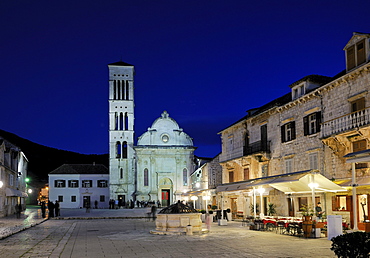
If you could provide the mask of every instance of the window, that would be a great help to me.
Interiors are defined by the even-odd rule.
[[[234,171],[230,171],[229,174],[229,183],[234,182]]]
[[[97,187],[101,188],[105,188],[108,187],[108,181],[106,180],[97,180]]]
[[[353,152],[357,152],[359,151],[366,150],[367,148],[367,143],[366,139],[362,139],[364,140],[361,140],[353,142],[352,143]],[[368,163],[356,163],[355,166],[356,170],[357,169],[367,168],[368,167]]]
[[[298,197],[298,202],[299,210],[301,210],[303,206],[307,206],[308,204],[307,197]]]
[[[149,185],[148,182],[148,170],[146,167],[144,170],[144,186],[148,186]]]
[[[187,170],[185,167],[183,170],[183,185],[186,186],[188,185],[188,175]]]
[[[120,142],[116,142],[116,158],[121,158],[121,143]]]
[[[361,110],[365,108],[365,98],[364,97],[351,102],[351,112],[355,112]]]
[[[293,168],[293,160],[291,159],[286,159],[285,161],[285,165],[286,173],[292,173],[293,169],[292,166]]]
[[[100,195],[100,202],[105,202],[105,196],[104,195]]]
[[[304,135],[309,135],[314,134],[318,132],[320,132],[321,116],[321,112],[316,112],[306,116],[303,118],[304,128]]]
[[[92,180],[82,180],[82,187],[85,188],[91,188],[92,186]]]
[[[244,180],[249,180],[249,168],[244,168]]]
[[[13,174],[9,174],[8,181],[9,179],[9,185],[12,186],[14,185],[14,175]]]
[[[287,142],[295,139],[296,138],[295,127],[295,121],[293,121],[288,123],[287,123],[282,126],[281,127],[281,132],[282,142]]]
[[[352,206],[352,196],[341,196],[337,195],[339,196],[333,196],[332,199],[332,210],[335,211],[350,211],[350,210]]]
[[[66,185],[66,181],[64,180],[55,180],[54,183],[54,187],[59,188],[65,187]]]
[[[76,196],[71,196],[71,202],[76,202]]]
[[[318,168],[318,155],[317,153],[313,153],[309,155],[310,169],[315,170],[319,169]]]
[[[125,142],[127,141],[123,142],[122,157],[123,159],[127,159],[127,142]]]
[[[347,66],[347,71],[352,69],[366,62],[366,61],[365,40],[363,40],[350,47],[346,50]]]
[[[63,196],[59,195],[58,198],[58,202],[63,202]]]
[[[123,170],[124,169],[120,168],[120,179],[123,179]]]
[[[77,180],[68,180],[68,187],[71,188],[78,188],[79,186],[79,181]]]

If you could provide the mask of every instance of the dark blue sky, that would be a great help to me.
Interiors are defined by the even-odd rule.
[[[193,139],[197,149],[195,155],[213,157],[221,151],[220,137],[217,133],[245,115],[246,110],[260,106],[288,92],[290,84],[309,74],[332,76],[345,69],[345,62],[343,48],[354,31],[370,32],[369,12],[370,4],[368,0],[357,1],[329,0],[307,1],[189,0],[146,1],[136,0],[77,0],[52,1],[48,0],[1,0],[0,5],[0,76],[2,111],[0,128],[46,146],[88,154],[108,153],[108,64],[121,60],[134,65],[136,69],[135,86],[135,121],[136,137],[140,136],[165,109]]]

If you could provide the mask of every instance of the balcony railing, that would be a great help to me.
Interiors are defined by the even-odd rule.
[[[357,128],[370,124],[370,108],[367,108],[362,110],[351,113],[322,123],[322,136],[323,138],[327,137],[331,135],[340,133]]]
[[[243,154],[244,156],[254,154],[260,152],[270,152],[270,145],[271,141],[259,141],[252,143],[247,146],[245,146],[243,150]]]

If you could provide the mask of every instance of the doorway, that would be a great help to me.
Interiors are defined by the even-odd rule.
[[[162,207],[166,207],[170,205],[170,189],[162,189]]]
[[[294,207],[293,199],[290,195],[287,199],[288,203],[288,213],[289,217],[294,217],[294,212],[295,214]]]
[[[91,203],[90,196],[83,196],[83,208],[91,207]]]
[[[121,207],[126,205],[125,199],[125,195],[118,195],[118,205],[120,209]]]

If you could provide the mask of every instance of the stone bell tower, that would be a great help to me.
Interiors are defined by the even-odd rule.
[[[134,80],[135,71],[133,65],[120,61],[108,65],[109,71],[109,153],[110,193],[110,199],[117,200],[122,203],[134,199],[135,185],[135,173],[136,166],[134,148]]]

